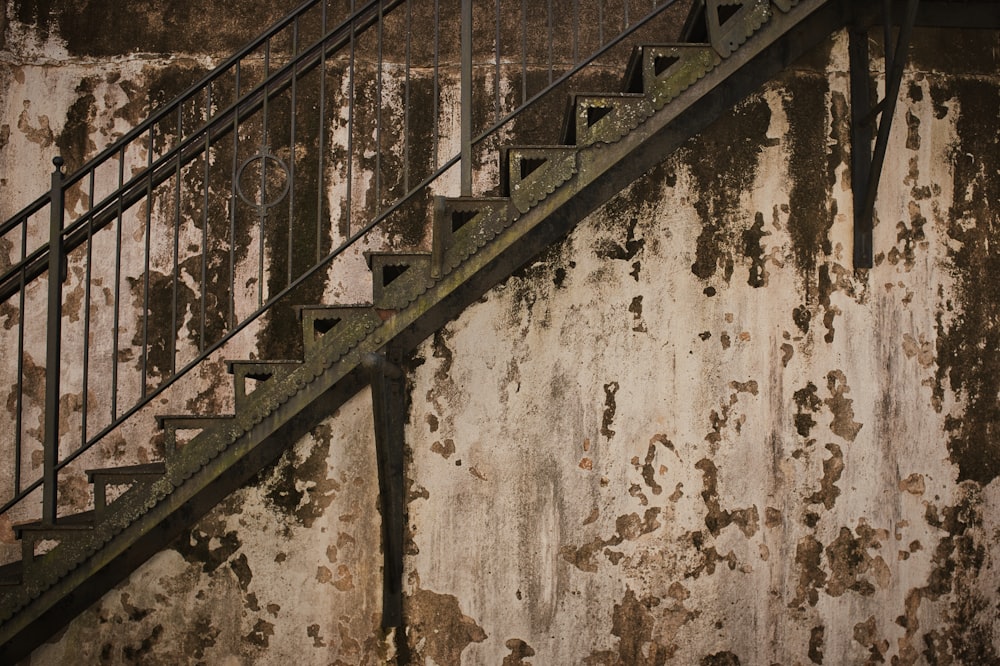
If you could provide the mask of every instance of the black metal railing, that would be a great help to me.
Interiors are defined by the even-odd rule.
[[[65,178],[57,166],[50,192],[0,227],[0,291],[0,347],[6,350],[0,383],[13,388],[0,424],[0,453],[12,461],[9,487],[0,490],[1,512],[17,506],[17,517],[56,520],[60,503],[56,485],[85,458],[133,457],[121,431],[130,419],[175,400],[198,401],[176,383],[208,359],[252,353],[273,357],[295,353],[293,304],[352,297],[348,276],[360,266],[362,249],[427,247],[434,195],[492,194],[501,142],[551,143],[557,135],[569,89],[616,89],[629,53],[625,40],[640,33],[650,42],[668,42],[676,36],[681,1],[582,0],[464,0],[373,0],[369,2],[312,0],[295,11],[121,139]]]

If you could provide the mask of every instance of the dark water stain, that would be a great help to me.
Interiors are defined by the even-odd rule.
[[[762,239],[771,233],[764,230],[764,219],[762,213],[757,212],[752,226],[743,232],[744,257],[750,260],[751,264],[748,279],[748,285],[755,288],[766,286],[768,277],[766,266],[765,250],[761,243]]]
[[[194,619],[191,625],[191,630],[186,635],[184,639],[184,652],[192,655],[197,659],[203,659],[207,649],[215,646],[217,639],[221,633],[221,629],[213,626],[211,616],[201,616]]]
[[[706,281],[720,271],[728,284],[735,269],[735,257],[745,254],[746,244],[743,240],[743,232],[747,226],[740,197],[754,182],[763,148],[774,143],[765,137],[771,121],[771,109],[761,96],[753,96],[736,106],[704,131],[686,143],[682,154],[687,163],[694,182],[695,199],[694,204],[702,225],[695,249],[695,260],[691,267],[693,274]],[[726,160],[719,161],[719,155],[726,155]]]
[[[228,561],[230,557],[242,547],[242,542],[237,531],[233,530],[220,534],[221,525],[211,521],[203,524],[204,530],[197,526],[189,532],[183,534],[175,540],[172,546],[187,561],[194,564],[200,564],[203,573],[211,573]]]
[[[244,206],[243,214],[246,220],[263,226],[264,235],[266,283],[265,294],[274,295],[291,286],[292,282],[307,274],[333,246],[333,231],[329,209],[316,194],[329,186],[320,166],[328,156],[320,154],[331,141],[320,141],[328,129],[319,123],[321,114],[314,112],[324,104],[327,118],[336,117],[342,100],[331,94],[320,100],[321,88],[318,77],[301,80],[293,100],[284,96],[273,100],[268,109],[269,128],[266,138],[270,150],[294,168],[294,178],[287,197],[270,210],[262,222],[255,212]],[[321,303],[326,287],[326,271],[320,270],[307,277],[268,310],[258,335],[258,350],[261,358],[298,358],[302,352],[301,328],[293,306]],[[358,151],[364,150],[364,146],[355,146]]]
[[[244,593],[248,592],[248,587],[253,577],[246,555],[242,553],[230,562],[230,566],[236,576],[240,586]]]
[[[327,462],[334,433],[328,423],[322,423],[311,431],[312,444],[305,456],[300,455],[297,449],[290,449],[269,469],[260,474],[257,482],[265,488],[264,498],[271,507],[305,527],[311,527],[316,520],[324,515],[325,511],[336,497],[341,488],[341,483],[332,477]]]
[[[955,280],[955,311],[947,324],[939,312],[937,331],[937,362],[935,398],[942,399],[946,383],[962,400],[963,412],[949,414],[946,419],[951,459],[959,468],[959,480],[972,480],[985,485],[1000,475],[1000,355],[983,351],[1000,349],[1000,282],[992,278],[1000,273],[1000,248],[995,240],[1000,234],[1000,218],[995,205],[1000,199],[1000,128],[996,121],[996,109],[1000,107],[1000,87],[994,82],[976,79],[954,79],[948,83],[932,85],[931,92],[935,98],[957,99],[956,142],[949,156],[953,171],[954,200],[948,215],[947,234],[952,241],[947,244],[951,272]]]
[[[189,53],[227,55],[242,46],[259,32],[262,26],[269,25],[300,3],[287,0],[272,2],[257,0],[249,2],[194,0],[166,3],[149,3],[132,7],[129,12],[122,12],[120,4],[112,0],[92,0],[88,2],[75,2],[67,0],[14,0],[12,17],[18,21],[33,26],[42,42],[52,35],[61,37],[70,55],[88,57],[121,56],[136,52],[155,53]]]
[[[595,252],[600,258],[625,261],[630,261],[645,247],[645,239],[636,239],[635,234],[636,225],[640,219],[638,213],[626,218],[626,235],[624,240],[621,244],[614,239],[608,238],[601,239],[596,243]],[[629,201],[620,197],[616,197],[605,207],[609,219],[620,220],[621,210],[616,210],[623,206],[622,201]]]
[[[810,638],[808,650],[808,655],[811,661],[816,664],[822,664],[824,655],[823,650],[825,631],[824,626],[817,626],[810,629]]]
[[[147,375],[147,389],[157,387],[159,378],[167,378],[172,375],[176,367],[176,354],[178,335],[182,328],[184,316],[189,307],[193,310],[198,307],[195,294],[187,285],[173,276],[150,270],[141,277],[127,277],[134,311],[146,314],[145,318],[141,316],[130,344],[143,352],[137,358],[136,367],[145,371]]]
[[[788,176],[791,181],[787,226],[792,244],[793,255],[808,295],[815,288],[818,256],[832,254],[832,246],[829,236],[836,211],[831,209],[830,196],[835,177],[830,166],[834,160],[839,164],[843,155],[827,152],[828,139],[832,138],[835,146],[839,144],[842,132],[835,127],[827,130],[827,98],[829,83],[826,76],[805,75],[796,77],[791,81],[789,93],[781,98],[788,123]]]
[[[122,651],[122,655],[128,663],[140,663],[146,657],[154,653],[155,647],[159,643],[164,631],[163,626],[159,624],[152,628],[151,633],[141,641],[140,645],[136,647],[130,646],[125,646]]]
[[[66,164],[65,171],[69,173],[80,167],[97,149],[90,136],[97,112],[96,101],[94,93],[100,80],[98,76],[89,76],[81,79],[75,88],[76,98],[68,109],[63,129],[56,138],[55,142]],[[67,200],[68,205],[73,203]]]
[[[930,663],[1000,663],[1000,655],[994,647],[994,616],[988,590],[982,586],[982,571],[989,563],[992,535],[984,530],[984,504],[981,487],[971,480],[960,484],[956,505],[939,509],[928,502],[925,518],[929,525],[947,533],[938,542],[931,559],[932,569],[924,586],[913,588],[907,593],[905,611],[896,621],[907,630],[905,637],[900,640],[902,655],[904,651],[912,658],[906,663],[917,663],[918,649],[924,647],[919,653]],[[924,599],[943,605],[942,621],[920,635],[919,608]]]
[[[475,620],[462,612],[457,597],[419,588],[404,599],[404,612],[408,625],[407,639],[410,650],[414,656],[421,660],[431,659],[442,666],[460,666],[462,653],[470,644],[484,641],[488,636]]]

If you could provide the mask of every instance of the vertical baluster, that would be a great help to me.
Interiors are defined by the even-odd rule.
[[[199,352],[203,352],[207,346],[206,339],[207,295],[207,263],[210,196],[210,152],[211,146],[210,139],[212,132],[206,130],[204,138],[203,157],[204,161],[202,227],[201,232],[202,240],[201,259],[199,344]],[[208,83],[206,94],[206,119],[212,116],[212,82]]]
[[[291,284],[293,277],[294,226],[295,178],[296,152],[296,140],[298,75],[297,67],[293,66],[291,74],[291,86],[290,93],[291,97],[288,172],[286,176],[288,180],[288,228],[287,251],[287,279],[286,286]],[[292,49],[293,54],[297,53],[299,37],[299,24],[297,16],[293,23],[292,40],[293,44]]]
[[[472,0],[462,0],[461,57],[461,195],[469,198],[472,194],[472,67],[473,47],[472,43],[473,27],[473,13]]]
[[[347,167],[345,207],[346,207],[346,218],[341,220],[339,231],[344,238],[349,237],[351,233],[352,210],[353,172],[354,153],[353,147],[354,112],[355,102],[356,28],[352,19],[349,29],[348,91],[348,118],[346,155]],[[353,16],[355,11],[355,1],[351,0],[350,7],[350,15]]]
[[[434,5],[434,42],[433,65],[433,107],[432,116],[434,124],[433,141],[433,168],[437,169],[439,165],[439,67],[440,41],[440,13],[439,0],[435,0]]]
[[[319,114],[318,131],[318,159],[317,178],[321,186],[317,188],[317,202],[315,256],[316,263],[320,262],[322,250],[322,241],[324,198],[324,158],[326,131],[326,123],[325,119],[326,103],[327,49],[322,47],[320,54],[319,75],[319,101],[318,110]],[[322,34],[326,34],[326,20],[327,4],[325,0],[321,5],[321,14]]]
[[[55,167],[51,177],[48,282],[47,350],[46,355],[46,390],[44,428],[43,473],[43,498],[42,521],[46,524],[54,524],[56,520],[57,489],[56,485],[59,438],[60,359],[61,347],[61,305],[64,256],[62,234],[64,210],[62,172],[63,158],[57,157],[52,160]]]
[[[501,76],[501,7],[500,0],[495,0],[495,39],[494,68],[494,114],[493,123],[498,122],[501,116],[500,80]]]
[[[410,108],[411,74],[412,20],[412,3],[408,0],[406,4],[405,29],[406,33],[405,52],[404,110],[403,153],[403,194],[409,194],[410,150]]]
[[[83,322],[84,320],[83,342],[82,387],[81,408],[82,420],[81,435],[81,447],[86,446],[88,434],[89,390],[88,392],[89,376],[90,348],[89,346],[91,318],[91,293],[93,242],[93,218],[87,222],[87,244],[84,281],[85,285]],[[93,169],[90,173],[88,198],[93,202],[95,193],[95,173]]]
[[[382,160],[382,147],[381,143],[382,129],[383,72],[383,36],[384,24],[383,5],[379,2],[376,35],[376,54],[377,68],[376,72],[375,135],[375,214],[381,213],[382,208]]]
[[[16,395],[15,420],[15,496],[21,493],[22,435],[23,403],[24,391],[23,383],[19,382]],[[28,218],[26,217],[22,223],[21,246],[21,263],[19,291],[19,312],[25,313],[26,285],[28,281],[24,261],[27,255],[27,230]],[[24,377],[24,359],[25,317],[21,315],[18,319],[17,368],[17,378]]]
[[[522,81],[522,97],[521,102],[522,106],[526,102],[528,97],[527,82],[528,75],[527,70],[527,10],[525,0],[521,0],[521,59]]]

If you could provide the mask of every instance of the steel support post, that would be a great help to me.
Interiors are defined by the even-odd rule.
[[[64,279],[64,252],[62,236],[64,213],[64,200],[62,174],[63,158],[57,156],[52,160],[55,167],[51,177],[50,216],[48,270],[48,293],[45,414],[44,421],[43,476],[43,492],[42,523],[54,524],[56,520],[57,488],[57,470],[59,439],[59,421],[62,283]]]
[[[404,429],[406,410],[405,376],[401,369],[387,360],[384,354],[369,353],[364,357],[363,363],[370,376],[373,404],[382,524],[384,570],[383,575],[383,595],[382,628],[402,627],[402,583],[405,524],[404,473]]]
[[[852,77],[852,96],[856,89],[865,86],[865,92],[860,94],[863,99],[860,106],[852,97],[852,105],[855,105],[853,134],[854,152],[870,147],[870,118],[875,114],[880,114],[875,146],[863,191],[858,191],[859,179],[855,174],[855,268],[871,268],[873,264],[873,227],[874,205],[888,144],[888,140],[906,62],[906,56],[917,15],[919,0],[907,0],[905,12],[894,48],[888,41],[892,30],[886,29],[885,60],[885,92],[883,100],[869,111],[859,122],[858,113],[863,109],[867,109],[867,42],[863,49],[854,46],[852,37],[851,57]],[[864,60],[864,72],[855,72],[855,55]],[[887,24],[892,20],[887,14],[884,18]],[[865,143],[866,133],[869,139]]]

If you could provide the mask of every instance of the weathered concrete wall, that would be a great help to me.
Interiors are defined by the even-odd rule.
[[[924,32],[917,39],[880,193],[874,270],[853,272],[846,41],[843,35],[747,101],[588,220],[568,240],[497,289],[427,343],[417,359],[410,430],[413,479],[423,491],[410,502],[413,555],[407,564],[413,642],[420,657],[444,663],[523,663],[639,664],[993,663],[1000,659],[996,525],[997,297],[990,275],[997,258],[990,237],[997,229],[998,84],[996,55],[957,64],[946,54],[996,52],[997,36]]]
[[[875,269],[853,272],[846,37],[840,35],[730,113],[591,217],[564,241],[490,293],[418,350],[411,360],[412,407],[408,429],[410,538],[406,563],[408,642],[417,663],[596,664],[992,663],[999,659],[996,468],[1000,299],[991,279],[1000,262],[990,236],[998,229],[1000,105],[996,34],[919,31],[879,196]],[[31,663],[172,663],[382,663],[393,651],[378,631],[381,562],[369,398],[362,393],[291,448],[281,461],[209,514],[184,538],[149,562],[33,655]],[[349,275],[326,286],[352,295],[360,288]],[[218,367],[200,380],[220,396]],[[202,398],[202,406],[222,407],[228,398]],[[41,116],[28,113],[28,127],[43,128]],[[52,112],[48,124],[54,137],[63,133]]]

